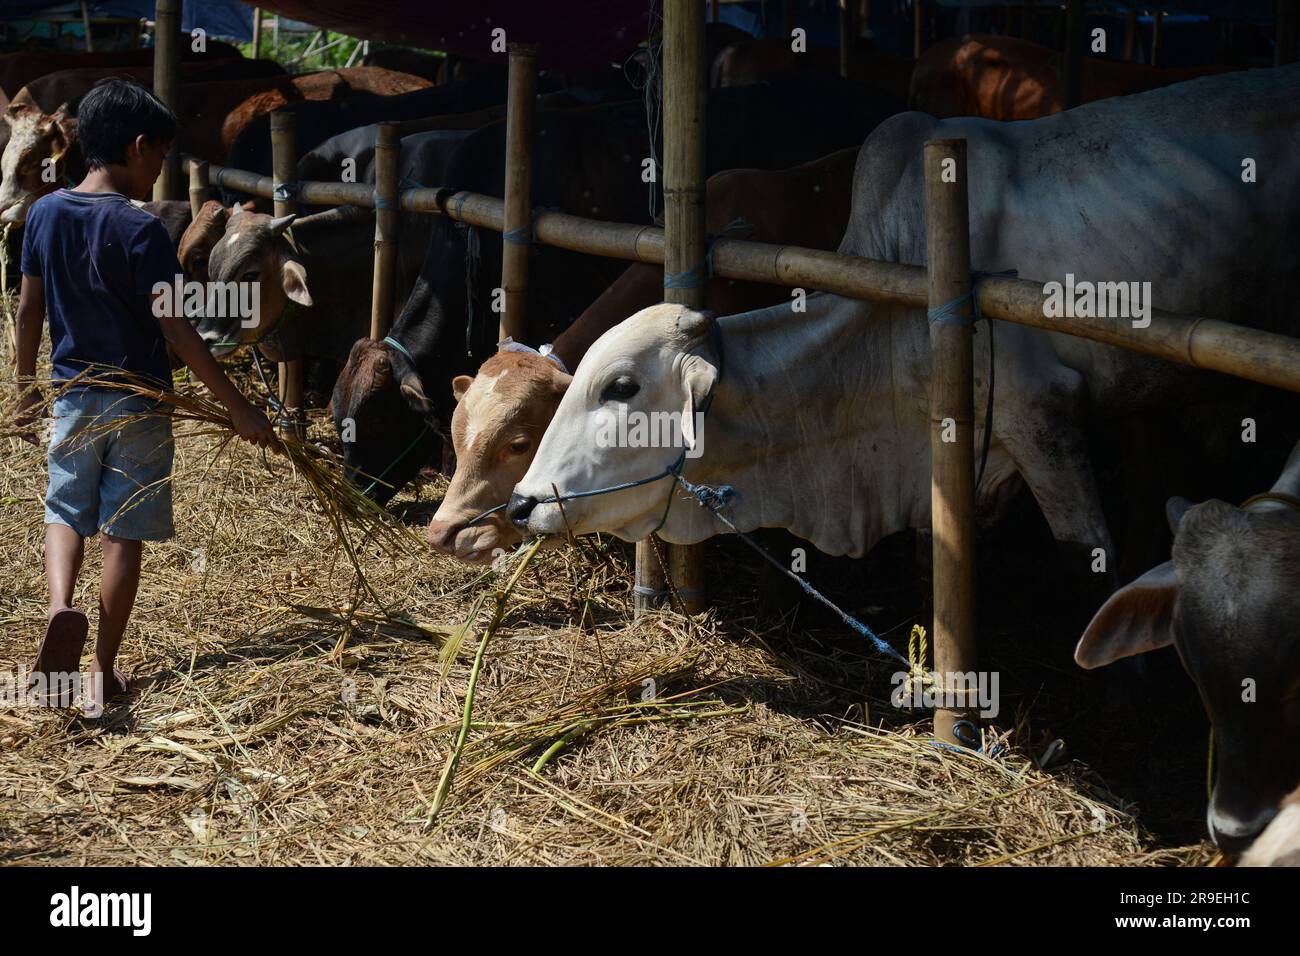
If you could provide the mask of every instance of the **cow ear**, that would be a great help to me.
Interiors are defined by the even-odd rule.
[[[1090,622],[1075,651],[1075,662],[1085,669],[1101,667],[1116,660],[1164,647],[1172,643],[1172,615],[1177,585],[1172,562],[1165,562],[1118,591],[1109,598]]]
[[[473,382],[473,377],[465,375],[459,375],[452,379],[452,390],[454,398],[457,402],[461,401]]]
[[[681,423],[682,435],[688,449],[696,449],[698,436],[695,429],[697,414],[702,411],[716,380],[718,370],[700,356],[691,355],[686,358],[684,370],[685,397]]]
[[[51,121],[63,137],[66,143],[70,144],[76,141],[78,124],[76,116],[72,114],[69,104],[65,102],[51,115]]]
[[[1176,535],[1184,515],[1194,504],[1188,499],[1181,496],[1175,496],[1167,499],[1165,510],[1168,524],[1172,533]]]
[[[426,416],[432,413],[432,406],[424,391],[422,382],[417,373],[411,372],[402,377],[400,388],[402,394],[412,409]]]
[[[313,305],[313,300],[307,286],[306,272],[301,263],[291,259],[285,259],[282,264],[282,285],[285,293],[290,300],[302,306],[309,307]]]

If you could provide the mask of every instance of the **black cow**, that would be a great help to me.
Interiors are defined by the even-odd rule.
[[[1089,669],[1172,644],[1198,689],[1213,726],[1216,772],[1207,814],[1209,833],[1226,852],[1239,852],[1271,822],[1286,794],[1300,782],[1300,639],[1294,622],[1300,614],[1300,448],[1298,444],[1279,478],[1267,493],[1251,497],[1240,508],[1216,499],[1194,506],[1185,498],[1170,499],[1166,511],[1175,536],[1171,558],[1112,595],[1092,619],[1074,655],[1081,666]]]
[[[479,110],[505,101],[506,87],[504,80],[493,75],[462,82],[419,90],[393,96],[363,94],[332,101],[305,101],[286,104],[278,110],[295,116],[295,136],[299,159],[330,138],[355,128],[380,122],[397,121]],[[270,139],[270,114],[256,117],[237,136],[228,153],[227,163],[230,167],[270,175],[272,171]]]

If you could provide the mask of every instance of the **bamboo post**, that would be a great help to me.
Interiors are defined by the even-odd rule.
[[[1034,0],[1022,0],[1020,33],[1021,39],[1032,40],[1033,35],[1035,8],[1035,4]]]
[[[189,165],[189,198],[192,220],[196,220],[203,205],[209,197],[209,163],[204,160],[194,160]]]
[[[90,17],[89,8],[87,0],[81,0],[80,6],[84,32],[85,34],[85,52],[94,52],[92,32],[92,26]]]
[[[703,265],[706,254],[705,219],[705,79],[706,75],[703,10],[696,0],[666,0],[664,10],[664,94],[664,170],[665,224],[664,267],[665,279],[698,270],[699,280],[687,288],[665,287],[665,301],[701,308],[704,303]],[[687,613],[696,613],[705,607],[703,545],[669,548],[669,566],[674,584]],[[638,544],[638,559],[642,556],[644,542]]]
[[[296,192],[297,163],[295,118],[293,114],[277,110],[272,112],[270,126],[272,149],[274,216],[279,217],[298,212]],[[284,432],[301,438],[305,432],[302,420],[304,375],[302,358],[298,357],[278,364],[279,378],[279,398],[282,409],[280,429]]]
[[[386,336],[391,326],[394,308],[399,229],[398,187],[400,159],[399,127],[392,123],[380,123],[377,130],[375,147],[376,183],[374,192],[375,216],[374,265],[372,292],[371,339],[379,340]]]
[[[845,78],[849,78],[852,46],[853,46],[853,14],[852,7],[854,0],[839,0],[839,40],[840,62],[840,75]]]
[[[1135,4],[1130,6],[1126,14],[1123,53],[1123,59],[1127,62],[1134,62],[1136,46],[1137,22],[1138,13]]]
[[[1297,0],[1278,0],[1275,42],[1275,66],[1281,66],[1296,62],[1297,31]]]
[[[923,0],[913,0],[913,58],[919,58],[923,50],[924,17]]]
[[[531,181],[535,119],[537,46],[531,44],[509,43],[509,54],[506,129],[505,213],[501,283],[504,294],[504,311],[501,316],[499,331],[500,340],[510,337],[520,341],[526,340],[526,305],[529,262],[532,247],[531,224]]]
[[[934,661],[941,685],[950,686],[950,674],[975,670],[975,648],[973,373],[971,309],[969,298],[951,316],[931,320],[931,408]],[[925,190],[929,304],[933,310],[971,292],[966,145],[965,139],[928,141],[924,149]],[[935,736],[953,743],[953,724],[971,714],[969,707],[936,708],[934,720]]]
[[[1163,11],[1159,10],[1154,13],[1150,66],[1157,67],[1160,65],[1163,27]]]
[[[180,51],[179,44],[180,18],[183,0],[156,0],[155,15],[155,35],[153,91],[162,102],[175,112],[179,113],[178,80]],[[153,200],[158,201],[176,199],[180,191],[179,155],[173,150],[166,159],[153,189]]]
[[[255,7],[252,16],[252,26],[251,55],[252,59],[256,59],[260,58],[261,50],[263,15],[263,10],[259,7]]]
[[[1063,65],[1063,108],[1069,109],[1079,105],[1081,101],[1081,78],[1082,58],[1085,41],[1084,30],[1084,0],[1067,0],[1066,15],[1065,43]]]

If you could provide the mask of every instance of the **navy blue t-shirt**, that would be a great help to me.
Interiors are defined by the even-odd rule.
[[[109,365],[155,379],[166,388],[171,386],[170,364],[161,327],[151,308],[150,293],[157,282],[173,283],[182,271],[162,221],[116,193],[85,193],[61,189],[38,200],[29,210],[24,225],[21,264],[23,274],[42,279],[50,329],[54,381],[71,379],[91,365]]]

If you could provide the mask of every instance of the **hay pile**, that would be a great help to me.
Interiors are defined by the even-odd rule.
[[[33,864],[646,864],[1196,864],[1210,858],[1203,846],[1159,849],[1083,765],[1035,770],[1014,727],[998,759],[938,749],[885,703],[889,667],[852,655],[783,652],[780,622],[759,623],[746,576],[722,587],[720,608],[694,623],[669,614],[630,619],[629,549],[616,542],[539,553],[522,577],[486,655],[471,731],[445,809],[431,819],[431,801],[457,731],[472,657],[486,613],[445,669],[441,651],[478,596],[502,585],[503,577],[417,550],[391,558],[367,544],[358,551],[369,584],[386,608],[365,595],[309,487],[269,473],[249,446],[209,437],[181,438],[177,445],[176,539],[146,549],[144,580],[121,663],[140,680],[132,699],[93,722],[66,712],[0,709],[0,861]],[[41,541],[44,451],[5,438],[0,464],[0,670],[14,671],[30,661],[45,618]],[[78,601],[93,609],[99,551],[90,544]],[[431,513],[431,488],[398,504],[414,528]],[[819,710],[825,699],[843,700],[844,687],[861,703],[850,716]],[[318,417],[311,436],[326,440],[332,429]],[[13,367],[6,353],[2,380],[8,396]],[[865,665],[880,677],[858,692]]]

